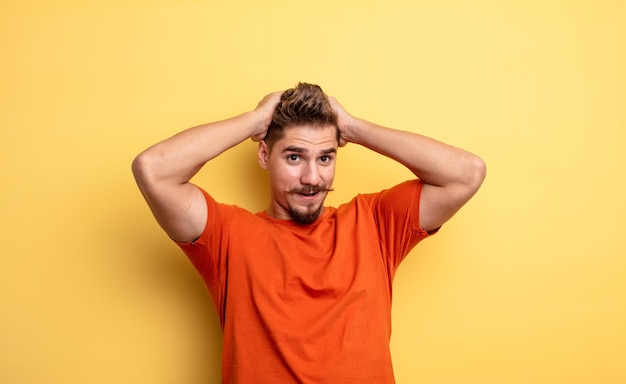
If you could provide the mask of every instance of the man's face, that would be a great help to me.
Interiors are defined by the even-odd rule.
[[[338,144],[336,137],[336,128],[331,125],[320,127],[313,127],[306,125],[285,128],[283,137],[274,143],[273,147],[270,151],[265,142],[261,141],[259,145],[259,164],[268,171],[270,185],[271,203],[267,213],[271,216],[280,219],[290,219],[303,224],[309,224],[316,220],[323,211],[323,204],[328,192],[331,188],[335,173],[335,166]]]

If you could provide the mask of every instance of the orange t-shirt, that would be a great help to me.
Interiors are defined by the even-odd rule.
[[[200,238],[192,243],[178,243],[205,281],[218,312],[223,332],[222,383],[362,383],[394,383],[390,353],[392,280],[397,267],[413,246],[428,235],[419,225],[419,202],[422,183],[415,179],[376,194],[363,194],[336,208],[326,207],[318,220],[309,225],[301,225],[291,221],[275,219],[263,212],[255,214],[235,206],[216,203],[204,190],[209,212],[206,228]]]

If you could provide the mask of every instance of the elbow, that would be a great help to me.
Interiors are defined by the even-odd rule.
[[[142,153],[140,154],[134,158],[131,164],[131,170],[136,180],[138,180],[144,174],[145,170],[145,155]]]
[[[131,169],[134,177],[139,187],[142,189],[147,185],[152,177],[154,168],[152,165],[154,162],[150,160],[150,155],[145,151],[134,158],[131,165]]]
[[[467,172],[467,182],[468,188],[470,188],[472,192],[472,195],[478,191],[482,184],[486,176],[486,164],[483,159],[477,156],[472,155],[471,159],[469,162]]]

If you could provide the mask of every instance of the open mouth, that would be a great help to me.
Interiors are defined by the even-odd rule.
[[[295,188],[290,191],[290,192],[301,196],[304,198],[310,199],[314,198],[322,192],[328,192],[333,190],[322,186],[320,187],[315,187]]]
[[[319,191],[315,191],[311,192],[299,192],[298,194],[303,197],[306,198],[312,198],[318,195]]]

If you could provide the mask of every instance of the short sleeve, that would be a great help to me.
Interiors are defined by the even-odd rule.
[[[388,256],[390,265],[397,267],[414,246],[430,235],[420,225],[420,199],[423,183],[419,180],[410,180],[383,191],[379,195],[374,207],[383,249],[385,249]]]
[[[204,230],[198,239],[192,242],[175,242],[187,256],[206,284],[217,307],[221,304],[218,302],[222,296],[223,290],[221,279],[226,269],[228,252],[225,244],[228,244],[230,231],[228,230],[236,207],[216,202],[207,192],[201,189],[207,205],[207,221]]]

